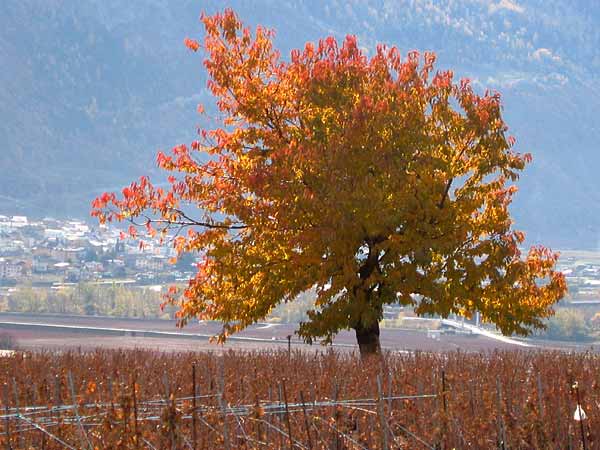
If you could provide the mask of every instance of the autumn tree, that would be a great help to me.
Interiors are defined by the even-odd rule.
[[[542,247],[533,247],[524,256],[519,249],[525,235],[513,229],[508,207],[517,188],[512,185],[531,156],[513,151],[514,138],[508,136],[498,93],[476,94],[466,78],[455,83],[452,71],[434,71],[435,55],[410,52],[403,58],[395,47],[378,46],[371,57],[360,49],[353,35],[338,43],[332,36],[294,51],[284,60],[273,46],[273,32],[258,26],[254,32],[244,26],[232,10],[201,18],[206,32],[203,45],[186,38],[186,44],[193,52],[203,47],[209,87],[215,98],[222,127],[199,131],[198,141],[175,147],[170,154],[158,153],[158,167],[170,172],[168,188],[155,187],[145,176],[124,189],[121,196],[106,193],[93,202],[93,213],[102,221],[131,221],[130,234],[135,237],[140,230],[164,242],[169,235],[180,255],[191,251],[203,257],[196,274],[183,291],[171,287],[167,300],[178,305],[181,325],[194,316],[224,322],[222,338],[262,319],[279,303],[293,301],[300,294],[314,288],[317,298],[308,320],[300,324],[298,334],[309,342],[318,337],[328,343],[341,329],[354,329],[362,355],[379,351],[379,322],[384,304],[412,305],[418,314],[466,315],[479,310],[483,320],[496,324],[503,332],[525,334],[541,325],[566,290],[563,274],[554,271],[557,255]]]

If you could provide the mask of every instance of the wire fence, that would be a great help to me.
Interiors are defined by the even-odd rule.
[[[131,444],[141,448],[163,448],[161,442],[154,444],[139,433],[143,426],[153,423],[161,425],[162,430],[170,441],[169,448],[205,448],[207,442],[201,442],[211,435],[217,443],[229,443],[229,448],[238,448],[239,444],[251,448],[273,446],[273,441],[288,442],[290,448],[310,449],[315,448],[346,448],[369,449],[359,436],[366,434],[355,428],[351,435],[338,427],[327,412],[339,415],[342,409],[349,413],[375,416],[382,426],[381,433],[390,436],[385,438],[400,444],[406,441],[395,435],[399,432],[428,450],[437,448],[394,421],[386,414],[385,407],[399,401],[412,401],[438,398],[436,394],[382,396],[375,398],[333,400],[329,399],[306,402],[270,401],[258,401],[254,404],[233,405],[223,403],[223,393],[154,399],[138,401],[133,393],[138,389],[134,382],[129,397],[121,395],[119,404],[112,402],[76,403],[49,406],[37,405],[9,406],[8,391],[9,385],[5,384],[5,407],[0,419],[5,428],[0,434],[5,442],[7,448],[20,448],[31,440],[39,442],[41,448],[63,447],[68,449],[97,448],[92,429],[121,428],[121,438],[134,431],[130,438]],[[324,438],[321,428],[325,428],[333,433],[333,440]],[[303,421],[304,435],[294,433],[299,421]],[[285,379],[279,386],[285,390]],[[236,440],[236,445],[232,447],[231,440]],[[181,432],[185,427],[187,434]],[[69,372],[68,379],[73,379]]]
[[[304,352],[188,353],[178,354],[144,351],[104,351],[18,354],[0,360],[0,449],[24,449],[224,449],[418,449],[487,448],[494,449],[600,449],[600,356],[589,353],[569,354],[558,352],[499,352],[491,354],[390,354],[367,363],[350,354],[330,352],[314,354]]]

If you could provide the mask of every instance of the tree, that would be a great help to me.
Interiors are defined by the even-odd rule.
[[[550,319],[547,330],[546,335],[547,336],[553,339],[566,340],[583,340],[590,337],[588,335],[589,330],[586,324],[584,316],[582,312],[575,309],[567,308],[559,308],[556,313],[555,316]]]
[[[504,333],[528,333],[552,313],[552,306],[567,290],[562,274],[554,270],[557,255],[543,247],[533,247],[524,258],[519,250],[524,234],[513,229],[508,207],[517,187],[510,185],[531,158],[513,151],[514,138],[508,137],[498,93],[476,94],[467,79],[454,83],[452,71],[434,71],[434,54],[411,52],[403,59],[396,48],[379,45],[371,58],[359,48],[355,36],[347,36],[340,45],[332,36],[293,52],[288,62],[272,46],[273,32],[258,26],[253,34],[230,9],[221,14],[202,17],[206,33],[203,47],[209,87],[215,97],[223,127],[199,131],[199,141],[176,146],[170,155],[158,153],[157,165],[170,173],[168,190],[155,186],[144,176],[124,189],[121,196],[107,192],[93,202],[93,213],[101,221],[130,220],[129,233],[135,237],[144,226],[148,234],[162,240],[175,232],[174,244],[179,254],[195,252],[203,257],[198,270],[185,289],[170,288],[168,301],[179,305],[180,324],[195,316],[224,322],[221,339],[265,317],[278,303],[291,301],[313,287],[317,293],[316,306],[297,333],[310,343],[318,336],[328,343],[340,329],[354,329],[362,356],[379,351],[379,324],[384,304],[414,305],[417,314],[469,314],[478,309],[483,320],[496,324]],[[195,52],[200,43],[186,38],[186,45]]]
[[[600,312],[598,312],[594,314],[594,315],[590,320],[590,324],[593,330],[595,331],[599,331],[600,329]]]

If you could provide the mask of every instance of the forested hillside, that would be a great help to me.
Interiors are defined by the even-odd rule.
[[[479,89],[497,89],[503,93],[506,119],[518,141],[518,150],[533,152],[534,162],[525,173],[513,211],[521,228],[528,232],[532,243],[542,241],[553,246],[596,247],[600,236],[600,178],[595,173],[598,166],[600,91],[598,87],[600,31],[594,26],[600,18],[600,5],[589,1],[496,0],[444,1],[408,0],[318,1],[314,0],[200,1],[151,0],[147,1],[91,0],[80,2],[54,0],[6,0],[0,7],[0,212],[40,215],[87,215],[90,201],[99,191],[116,189],[139,174],[153,172],[155,150],[192,140],[200,119],[194,110],[198,102],[210,103],[200,58],[187,52],[182,40],[187,36],[201,38],[198,14],[231,5],[249,24],[262,24],[277,29],[277,42],[286,58],[290,49],[326,35],[357,34],[361,44],[371,50],[377,42],[396,44],[404,54],[413,49],[437,51],[440,68],[453,68],[458,76],[474,78]]]

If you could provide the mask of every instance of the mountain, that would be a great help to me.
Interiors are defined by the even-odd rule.
[[[493,89],[503,93],[505,118],[517,140],[518,150],[531,152],[535,159],[522,176],[513,209],[518,227],[527,231],[530,243],[542,242],[558,247],[597,248],[600,236],[600,178],[595,173],[600,164],[600,87],[600,3],[583,0],[564,1],[552,0],[245,0],[230,1],[152,0],[123,2],[119,0],[4,0],[0,6],[0,161],[0,212],[86,216],[91,198],[103,190],[117,189],[139,175],[155,172],[155,151],[194,139],[196,127],[203,125],[195,113],[196,103],[211,103],[200,58],[188,52],[181,41],[187,36],[201,39],[200,12],[231,6],[252,26],[260,23],[277,30],[276,44],[286,56],[290,49],[327,35],[357,34],[360,44],[370,51],[379,42],[397,45],[403,54],[413,49],[432,50],[438,54],[438,68],[452,68],[457,77],[471,77],[478,90]]]

